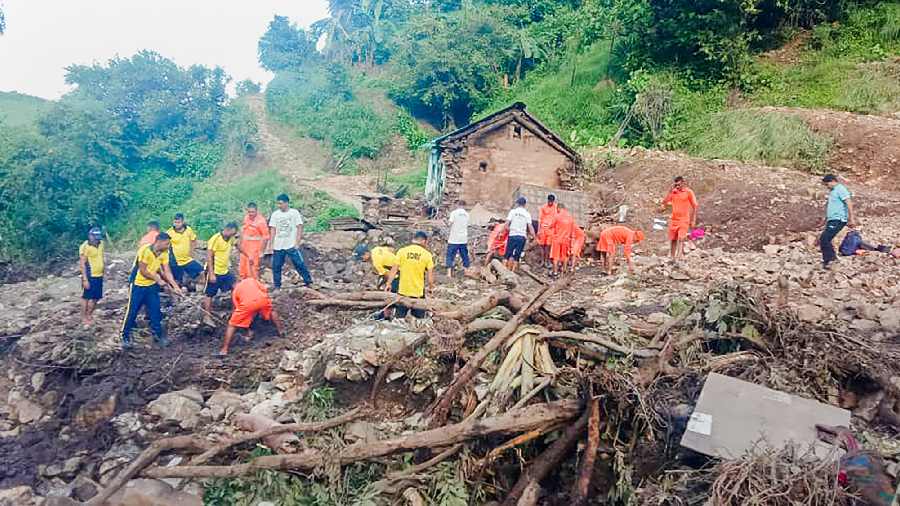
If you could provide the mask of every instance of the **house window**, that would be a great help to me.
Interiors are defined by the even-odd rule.
[[[487,161],[482,160],[482,161],[479,162],[479,170],[483,173],[485,173],[487,171],[488,165]]]
[[[513,138],[522,138],[522,127],[519,125],[514,125],[513,128]]]

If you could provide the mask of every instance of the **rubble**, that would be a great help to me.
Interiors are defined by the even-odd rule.
[[[195,427],[199,421],[199,416],[203,403],[203,396],[196,390],[191,388],[160,395],[156,400],[149,403],[147,407],[149,412],[159,417],[164,421],[170,421],[178,423],[183,429],[191,429]]]

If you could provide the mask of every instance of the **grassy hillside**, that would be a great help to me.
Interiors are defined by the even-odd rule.
[[[29,127],[34,125],[39,117],[51,107],[52,103],[41,98],[15,92],[0,92],[0,121],[9,126],[16,127]]]

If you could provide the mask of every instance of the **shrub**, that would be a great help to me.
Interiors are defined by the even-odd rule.
[[[698,121],[693,124],[683,148],[691,154],[707,158],[721,158],[759,162],[769,165],[795,167],[817,172],[824,168],[831,142],[831,140],[813,133],[801,119],[787,115],[754,111],[738,110],[718,113],[708,116],[706,121]]]

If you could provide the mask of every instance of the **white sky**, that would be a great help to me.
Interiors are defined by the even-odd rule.
[[[0,91],[16,91],[55,100],[68,90],[64,82],[65,67],[72,64],[103,63],[115,55],[127,57],[142,49],[153,50],[183,66],[194,64],[219,65],[236,81],[248,78],[265,83],[272,75],[258,66],[257,43],[274,14],[284,15],[304,27],[327,16],[327,0],[0,0],[6,19],[6,33],[0,36]]]

